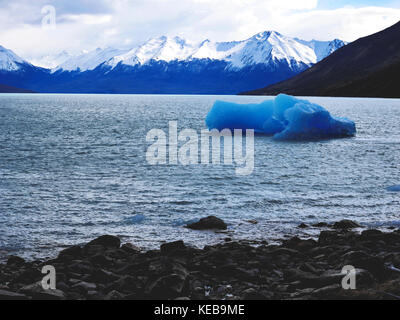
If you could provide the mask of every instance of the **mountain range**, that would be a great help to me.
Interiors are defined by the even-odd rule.
[[[154,93],[177,94],[234,94],[284,80],[292,77],[311,67],[340,48],[347,44],[343,41],[336,39],[332,41],[309,41],[288,37],[274,31],[265,31],[243,41],[217,42],[206,40],[197,43],[188,41],[179,37],[160,37],[151,39],[136,47],[129,49],[102,48],[76,55],[72,55],[64,51],[53,56],[49,55],[30,62],[20,57],[10,50],[0,46],[0,83],[7,85],[45,93]]]
[[[334,96],[357,97],[367,97],[400,98],[400,83],[399,79],[400,69],[400,21],[398,23],[384,30],[374,34],[357,40],[336,51],[328,57],[300,74],[288,80],[256,90],[243,93],[254,95],[274,95],[281,93],[303,96]]]

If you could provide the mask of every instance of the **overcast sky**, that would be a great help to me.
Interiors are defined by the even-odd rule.
[[[355,0],[351,1],[333,0],[179,0],[84,0],[77,1],[67,0],[0,0],[0,44],[12,50],[24,57],[33,57],[65,50],[75,53],[80,51],[109,46],[120,48],[131,47],[152,37],[163,35],[180,36],[193,40],[209,39],[219,41],[242,40],[264,30],[274,30],[289,36],[294,36],[308,40],[312,39],[327,40],[338,38],[349,41],[371,34],[400,21],[400,0]],[[42,27],[42,21],[46,14],[41,11],[45,5],[52,5],[56,10],[56,25],[55,29]]]

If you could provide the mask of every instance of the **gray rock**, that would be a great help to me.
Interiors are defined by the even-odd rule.
[[[245,221],[251,224],[255,224],[254,225],[258,224],[258,221],[256,220],[247,220]]]
[[[124,297],[125,296],[121,293],[115,290],[114,290],[110,292],[105,296],[104,300],[122,300]]]
[[[119,279],[114,282],[110,288],[111,289],[126,292],[124,291],[129,292],[136,291],[138,286],[138,280],[134,277],[128,275],[124,275]]]
[[[113,263],[112,259],[111,259],[103,254],[97,254],[90,258],[90,262],[94,264],[102,267],[108,266]]]
[[[98,292],[99,291],[93,290],[89,291],[88,291],[86,295],[87,299],[92,300],[100,300],[101,298],[101,297]]]
[[[81,261],[75,261],[68,266],[68,270],[73,273],[78,274],[88,274],[92,273],[93,269],[93,267],[89,264],[87,262]]]
[[[104,269],[95,268],[90,276],[89,281],[90,281],[94,283],[103,283],[103,284],[111,282],[117,280],[119,277],[115,274],[109,271],[103,270]]]
[[[300,254],[300,252],[299,251],[294,249],[284,248],[280,247],[280,248],[275,249],[270,252],[271,254],[276,255],[282,255],[295,256]]]
[[[303,229],[305,229],[309,227],[307,224],[303,223],[301,223],[298,227],[298,228]]]
[[[178,297],[183,296],[182,295],[186,280],[185,276],[181,274],[171,274],[158,279],[154,282],[150,284],[146,290],[146,292],[150,297],[158,299],[174,299]]]
[[[374,229],[368,229],[370,230],[365,230],[361,233],[361,237],[364,238],[371,238],[373,239],[377,237],[381,237],[384,233],[382,231]]]
[[[199,221],[195,223],[187,225],[186,228],[192,229],[195,230],[226,230],[227,228],[227,224],[222,220],[214,216],[208,216],[210,217],[203,218]]]
[[[342,286],[339,284],[333,284],[328,286],[327,286],[317,289],[312,292],[312,296],[319,298],[334,297],[341,289],[342,291]]]
[[[8,260],[7,261],[7,266],[20,266],[24,264],[25,264],[25,260],[24,259],[17,256],[9,256]]]
[[[110,248],[120,248],[121,242],[119,238],[115,236],[109,235],[103,235],[92,241],[88,243],[89,247],[91,245],[99,245]]]
[[[321,222],[314,224],[311,226],[318,228],[324,228],[329,226],[329,224],[324,222]]]
[[[28,298],[26,295],[9,291],[5,290],[0,290],[0,300],[28,300]]]
[[[102,245],[91,245],[87,244],[83,249],[83,252],[86,257],[91,257],[99,254],[103,254],[104,253],[106,248]]]
[[[334,244],[341,238],[340,234],[336,231],[322,231],[320,234],[318,241],[319,245],[324,246]]]
[[[137,254],[141,252],[141,249],[138,247],[130,243],[126,243],[122,245],[121,248],[123,250],[129,254]]]
[[[63,259],[66,257],[70,257],[74,259],[76,259],[80,257],[82,253],[82,248],[79,246],[73,246],[63,250],[59,253],[58,259]]]
[[[82,292],[86,293],[90,291],[93,291],[97,289],[97,285],[93,283],[90,283],[82,281],[72,286],[73,290],[75,288],[79,288]]]
[[[168,243],[162,244],[160,248],[162,253],[169,253],[178,250],[182,250],[187,248],[182,240],[179,241]]]
[[[30,267],[22,272],[15,278],[14,277],[14,282],[26,285],[31,284],[42,279],[43,277],[43,275],[38,269]]]
[[[355,221],[345,219],[338,222],[334,223],[333,228],[336,229],[345,229],[345,230],[357,228],[361,227],[358,223],[354,222]]]
[[[268,298],[260,292],[253,288],[249,288],[249,289],[244,290],[241,295],[244,300],[265,300]]]
[[[356,268],[363,269],[368,271],[373,275],[378,278],[379,278],[383,277],[386,269],[385,264],[383,259],[379,257],[368,256],[357,259],[352,259],[354,260],[350,263]]]
[[[66,298],[64,292],[58,289],[52,290],[53,289],[45,290],[43,288],[41,282],[38,282],[33,284],[24,287],[19,290],[22,293],[28,296],[32,297],[32,299],[37,300],[63,300]]]

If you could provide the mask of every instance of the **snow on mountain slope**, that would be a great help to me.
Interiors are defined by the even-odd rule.
[[[162,36],[162,37],[151,39],[137,48],[135,48],[124,54],[115,57],[106,63],[113,67],[121,63],[128,65],[145,64],[152,60],[169,62],[175,60],[186,60],[199,48],[198,44],[191,43],[179,37],[169,38],[171,37]]]
[[[274,61],[286,61],[290,66],[293,62],[297,64],[303,63],[309,65],[316,63],[317,59],[314,51],[308,47],[291,38],[283,36],[276,32],[264,32],[256,35],[247,40],[243,41],[236,46],[239,48],[224,59],[232,63],[232,67],[241,68],[248,65],[261,64],[267,64],[274,63]]]
[[[348,44],[346,43],[348,42],[341,41],[343,40],[336,39],[332,41],[319,41],[315,40],[307,41],[299,39],[296,38],[295,40],[311,48],[315,53],[317,57],[317,62],[321,61],[322,60],[331,54],[335,51]]]
[[[84,53],[78,56],[74,56],[68,59],[58,66],[52,70],[53,73],[60,70],[67,71],[80,71],[82,72],[94,69],[103,63],[114,57],[123,53],[126,51],[112,48],[109,47],[104,49],[98,48],[97,49],[87,53]]]
[[[0,71],[16,71],[20,69],[21,68],[20,64],[30,64],[18,56],[12,51],[7,49],[0,45]]]
[[[207,40],[197,43],[190,42],[179,37],[168,37],[164,36],[151,39],[141,45],[129,50],[122,50],[110,48],[96,50],[75,56],[71,56],[64,52],[55,57],[49,57],[47,63],[49,67],[53,67],[52,72],[63,71],[86,71],[95,69],[102,64],[114,68],[120,64],[129,66],[144,65],[152,61],[191,61],[195,59],[207,59],[224,61],[228,63],[228,69],[238,70],[245,67],[259,64],[274,65],[285,61],[293,70],[299,70],[306,66],[310,66],[320,61],[345,44],[344,42],[339,40],[330,41],[308,41],[287,37],[275,31],[265,31],[243,41],[221,42],[214,42]],[[58,58],[60,62],[56,68],[53,64]]]
[[[64,51],[61,52],[56,54],[50,54],[39,57],[31,58],[32,59],[28,58],[26,59],[32,63],[30,64],[32,64],[36,66],[48,69],[52,69],[62,64],[69,59],[70,59],[75,56],[73,55],[68,52],[64,50]]]
[[[191,59],[205,59],[220,60],[224,60],[231,55],[240,48],[239,43],[242,47],[245,45],[240,42],[226,42],[224,43],[212,42],[209,40],[204,40],[199,46],[198,50],[191,55]]]
[[[205,59],[220,60],[228,62],[231,68],[240,69],[246,66],[257,64],[269,64],[279,61],[286,61],[290,66],[306,64],[310,66],[316,63],[338,48],[339,44],[330,46],[330,42],[320,42],[316,41],[310,42],[300,40],[284,36],[277,32],[271,31],[267,31],[258,34],[246,40],[231,42],[212,42],[208,40],[203,41],[197,44],[193,43],[189,43],[185,40],[178,37],[173,38],[163,37],[152,39],[137,48],[131,50],[125,54],[115,57],[105,64],[114,67],[120,63],[133,66],[139,64],[145,64],[152,60],[160,60],[169,62],[174,60],[183,61],[195,59]]]

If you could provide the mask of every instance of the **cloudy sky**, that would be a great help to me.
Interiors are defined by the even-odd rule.
[[[264,30],[275,30],[286,35],[307,39],[329,40],[336,38],[352,41],[362,36],[368,35],[392,25],[400,20],[400,0],[282,0],[82,0],[78,1],[64,0],[0,0],[0,44],[15,51],[19,55],[29,58],[65,50],[75,53],[80,51],[109,46],[120,48],[132,47],[152,37],[163,35],[182,36],[192,40],[210,39],[217,41],[242,40]],[[45,5],[52,5],[55,9],[55,28],[49,27],[48,23],[51,19]]]

